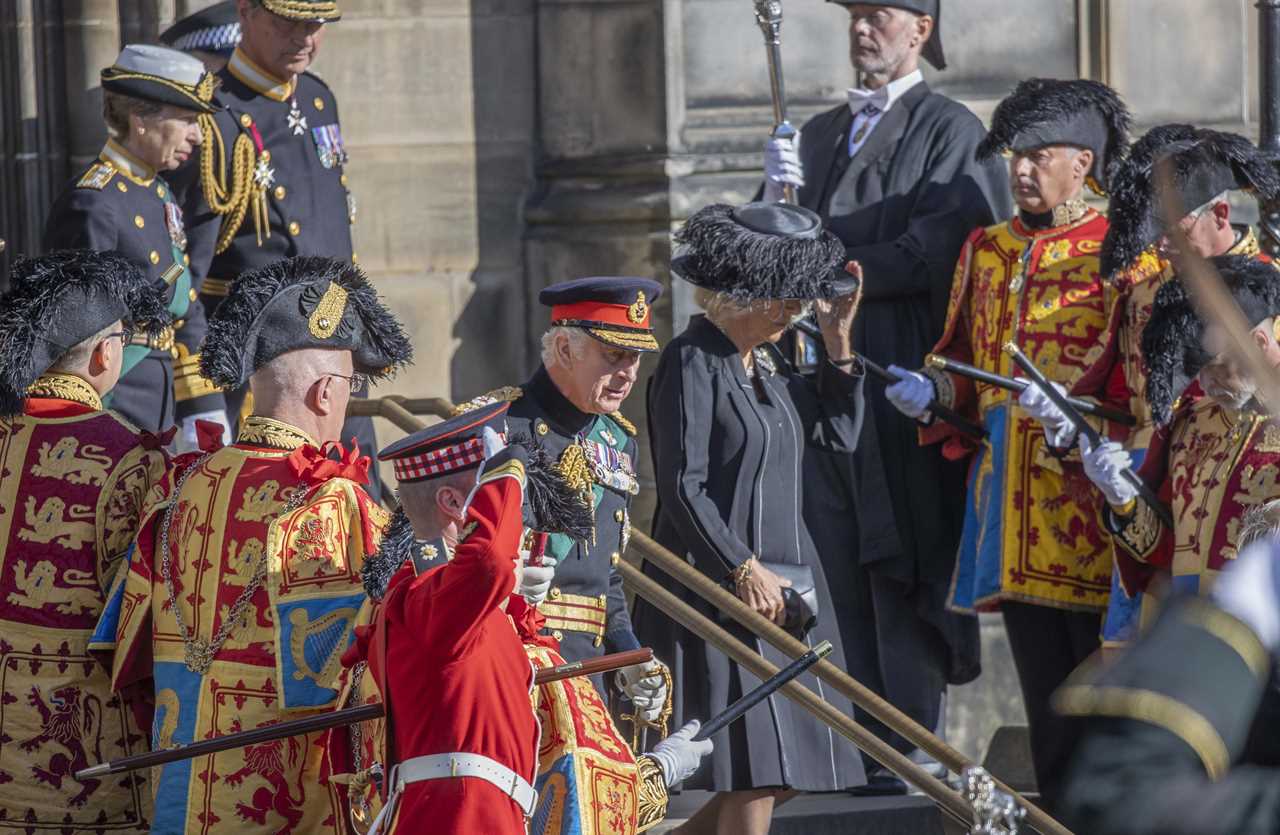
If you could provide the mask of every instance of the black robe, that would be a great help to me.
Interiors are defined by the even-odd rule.
[[[803,128],[800,154],[807,183],[798,194],[800,204],[818,212],[846,246],[849,259],[859,261],[864,271],[864,296],[854,335],[855,349],[877,363],[917,369],[941,335],[956,262],[965,238],[976,227],[989,225],[1013,214],[1006,169],[1002,161],[979,165],[973,154],[986,133],[980,121],[961,104],[931,91],[923,81],[902,95],[882,118],[853,159],[846,154],[852,113],[845,103],[813,118]],[[966,463],[944,461],[937,447],[920,447],[914,422],[900,414],[884,397],[884,384],[872,378],[866,388],[867,413],[857,451],[843,476],[855,485],[859,511],[860,561],[907,583],[949,584],[962,526]],[[832,541],[832,550],[849,547]]]
[[[686,330],[665,348],[648,389],[648,420],[659,502],[654,524],[655,539],[719,582],[753,554],[764,561],[810,565],[820,597],[817,624],[807,637],[811,644],[830,639],[836,648],[828,660],[843,668],[844,658],[830,596],[814,544],[802,520],[801,465],[806,443],[850,452],[857,440],[862,410],[862,380],[826,365],[815,383],[795,374],[772,345],[760,351],[773,359],[776,372],[761,370],[755,384],[747,375],[733,342],[703,316],[694,316]],[[863,785],[865,780],[857,750],[784,696],[776,695],[716,736],[711,768],[703,770],[685,785],[722,791],[777,786],[816,791]],[[760,682],[644,601],[638,601],[633,619],[636,635],[671,667],[675,686],[673,728],[693,718],[707,719]],[[723,618],[711,606],[650,565],[645,572],[711,618]],[[736,624],[721,620],[729,631],[781,667],[790,660]],[[800,681],[848,714],[849,702],[807,674]]]

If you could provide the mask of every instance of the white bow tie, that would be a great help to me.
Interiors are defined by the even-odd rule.
[[[875,91],[858,88],[849,88],[847,92],[850,110],[855,116],[867,107],[872,106],[882,111],[887,110],[889,102],[889,92],[887,86],[883,86]]]

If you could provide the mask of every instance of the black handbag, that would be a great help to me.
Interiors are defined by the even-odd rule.
[[[782,589],[784,605],[784,622],[782,626],[785,630],[801,638],[811,630],[816,623],[819,612],[818,600],[812,568],[807,565],[759,561],[761,565],[781,578],[789,581],[791,585]],[[727,590],[736,595],[736,585],[732,574],[721,583]],[[722,612],[720,616],[722,621],[732,620]]]

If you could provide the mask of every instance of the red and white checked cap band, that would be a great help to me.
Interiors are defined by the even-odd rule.
[[[474,438],[458,444],[428,451],[418,455],[410,455],[394,459],[393,464],[395,475],[398,481],[411,481],[437,477],[475,466],[484,460],[483,439]]]

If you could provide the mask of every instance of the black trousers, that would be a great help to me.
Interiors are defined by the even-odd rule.
[[[1043,808],[1053,814],[1058,796],[1058,787],[1074,748],[1070,721],[1053,713],[1050,704],[1052,694],[1080,664],[1100,648],[1101,613],[1075,612],[1038,605],[1005,601],[1001,603],[1001,609],[1018,675],[1028,719],[1033,764]]]

